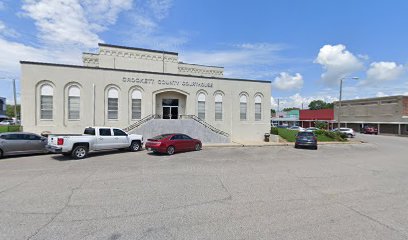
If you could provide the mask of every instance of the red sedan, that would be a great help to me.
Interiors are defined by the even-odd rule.
[[[366,134],[373,134],[377,135],[378,133],[378,129],[374,127],[367,126],[363,128],[363,133]]]
[[[198,151],[201,149],[202,145],[201,141],[197,139],[194,139],[184,134],[164,134],[157,136],[147,140],[146,145],[145,143],[145,148],[154,152],[165,153],[171,155],[177,152],[190,151],[194,151],[192,150]]]

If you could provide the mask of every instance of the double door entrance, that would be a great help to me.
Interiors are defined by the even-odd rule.
[[[163,114],[163,119],[178,119],[178,114],[179,100],[177,99],[164,99],[162,100]]]

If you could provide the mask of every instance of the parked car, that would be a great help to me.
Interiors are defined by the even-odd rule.
[[[347,134],[345,135],[349,138],[351,138],[355,137],[355,131],[353,129],[349,128],[339,128],[341,129],[336,128],[331,131],[335,132],[338,131],[342,133]]]
[[[164,134],[148,139],[145,146],[147,150],[150,150],[154,152],[165,153],[172,156],[175,152],[192,151],[194,150],[197,151],[201,150],[202,144],[200,140],[191,138],[187,135],[183,134],[176,134],[173,133],[169,134]]]
[[[12,120],[4,120],[0,122],[0,125],[3,126],[13,125],[16,123]]]
[[[48,152],[46,148],[47,142],[47,138],[38,135],[33,133],[23,132],[9,132],[5,133],[0,133],[0,158],[4,156],[17,155],[25,154],[46,153]]]
[[[306,131],[304,130],[306,129],[299,126],[293,126],[288,128],[290,130],[302,131]]]
[[[366,126],[362,129],[362,133],[367,134],[373,134],[377,135],[378,133],[378,128],[367,126]]]
[[[310,132],[315,132],[317,130],[321,130],[319,128],[313,127],[308,127],[310,128],[306,128],[305,131]]]
[[[60,153],[67,156],[71,155],[75,159],[82,159],[86,157],[90,151],[94,151],[118,149],[128,149],[131,151],[137,151],[141,150],[143,143],[143,135],[129,134],[118,128],[98,127],[90,127],[85,129],[83,135],[49,135],[47,149],[52,152],[56,153]]]
[[[316,150],[318,149],[317,142],[317,138],[313,132],[309,132],[305,131],[304,132],[300,132],[296,135],[295,148],[304,147],[310,147]]]

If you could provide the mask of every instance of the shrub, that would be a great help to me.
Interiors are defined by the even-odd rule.
[[[272,127],[270,133],[274,135],[279,135],[279,133],[278,128],[274,127]]]
[[[315,127],[321,129],[327,129],[328,125],[326,122],[318,121],[315,122]]]

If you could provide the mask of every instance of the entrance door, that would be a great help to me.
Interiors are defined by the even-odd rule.
[[[162,103],[163,109],[163,119],[178,119],[178,99],[163,99]]]

